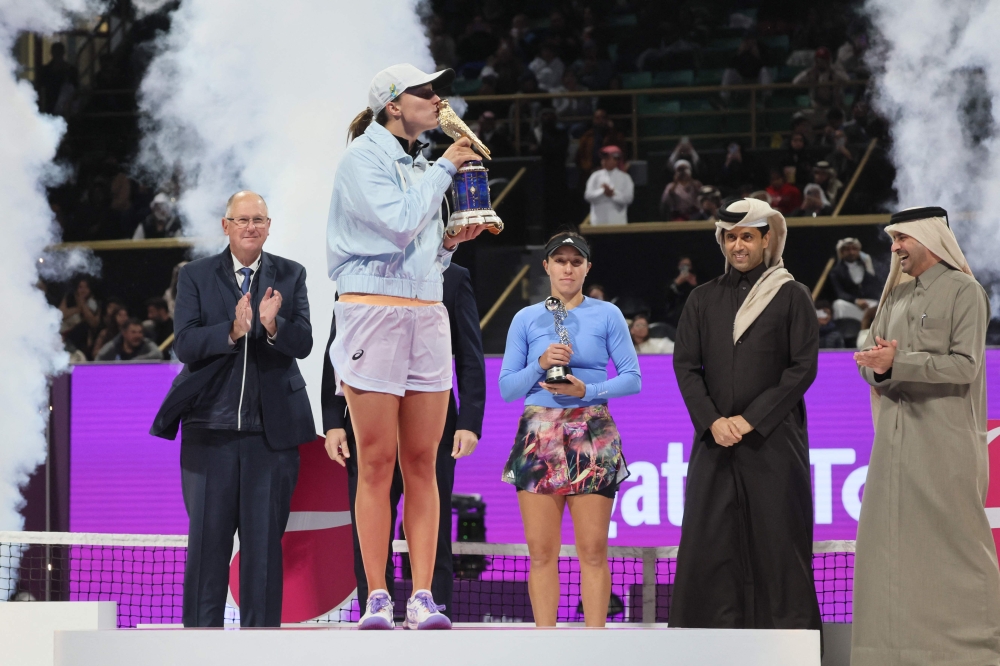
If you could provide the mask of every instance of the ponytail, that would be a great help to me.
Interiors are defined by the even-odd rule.
[[[366,108],[355,117],[350,124],[348,130],[348,144],[363,134],[373,121],[373,120],[379,124],[384,126],[387,121],[387,115],[384,109],[380,111],[377,118],[371,108]]]

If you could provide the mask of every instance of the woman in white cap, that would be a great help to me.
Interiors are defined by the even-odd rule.
[[[468,161],[480,159],[466,138],[455,142],[433,166],[422,156],[419,135],[438,126],[438,89],[450,84],[455,74],[450,69],[428,74],[407,63],[381,70],[371,82],[368,107],[349,125],[349,145],[337,169],[327,231],[328,268],[340,295],[335,308],[337,335],[329,351],[339,390],[346,396],[357,440],[358,478],[355,519],[370,592],[359,629],[393,629],[393,608],[385,573],[391,535],[389,495],[397,454],[405,485],[404,522],[412,565],[414,595],[407,602],[406,629],[448,629],[451,625],[430,594],[437,540],[439,505],[435,476],[436,450],[442,435],[452,383],[452,358],[449,319],[442,301],[442,275],[459,243],[476,237],[486,225],[470,225],[454,236],[446,236],[441,213],[442,200],[458,168]],[[332,458],[347,454],[346,438],[334,437],[326,442]]]

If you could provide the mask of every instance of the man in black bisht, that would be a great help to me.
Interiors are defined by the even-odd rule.
[[[695,427],[695,439],[688,470],[685,508],[669,625],[692,628],[822,628],[812,572],[813,510],[804,394],[817,374],[818,322],[807,287],[795,281],[782,262],[787,227],[782,215],[760,200],[746,199],[729,203],[721,211],[716,236],[726,258],[725,274],[694,289],[679,321],[674,353],[674,367],[679,386]]]

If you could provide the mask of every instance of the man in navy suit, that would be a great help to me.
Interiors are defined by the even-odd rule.
[[[282,537],[287,523],[299,465],[298,445],[315,439],[314,422],[303,379],[295,359],[303,359],[311,352],[312,338],[304,268],[298,263],[261,251],[271,224],[265,201],[257,194],[243,191],[231,196],[221,223],[230,245],[222,254],[190,262],[180,270],[175,307],[175,352],[185,366],[169,390],[151,429],[153,435],[174,440],[180,421],[182,489],[190,523],[183,601],[184,627],[223,627],[234,532],[240,531],[240,622],[243,627],[280,627],[282,594]]]
[[[453,392],[450,398],[444,433],[438,449],[436,472],[440,503],[440,518],[437,549],[431,591],[436,602],[445,606],[444,613],[451,617],[453,585],[452,534],[452,495],[456,460],[469,455],[474,451],[481,436],[485,405],[485,367],[477,306],[468,269],[452,263],[444,273],[443,300],[449,315],[460,403],[460,411]],[[337,395],[333,367],[327,352],[324,357],[321,399],[327,451],[335,461],[347,466],[352,523],[357,483],[356,444],[345,398]],[[367,599],[368,590],[356,528],[354,534],[354,564],[359,599]],[[391,488],[390,503],[392,510],[391,525],[395,525],[398,502],[404,490],[400,469],[397,463]],[[392,557],[387,561],[387,581],[393,581]],[[336,333],[336,323],[334,319],[327,348],[332,344]]]

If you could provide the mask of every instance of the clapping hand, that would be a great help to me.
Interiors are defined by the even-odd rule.
[[[261,323],[270,337],[274,337],[277,332],[277,325],[276,318],[283,302],[280,292],[268,287],[262,300],[259,307],[259,314]]]
[[[602,186],[605,196],[611,197],[614,196],[615,192],[614,188],[608,183],[604,183]]]
[[[890,342],[880,337],[876,336],[876,346],[868,350],[861,351],[854,354],[854,359],[860,367],[866,367],[870,368],[877,374],[881,375],[887,373],[892,366],[895,354],[898,348],[898,340],[893,340]]]
[[[235,309],[235,318],[232,324],[230,332],[230,337],[234,342],[248,333],[251,327],[252,319],[252,307],[250,301],[250,294],[248,293],[239,299]]]

